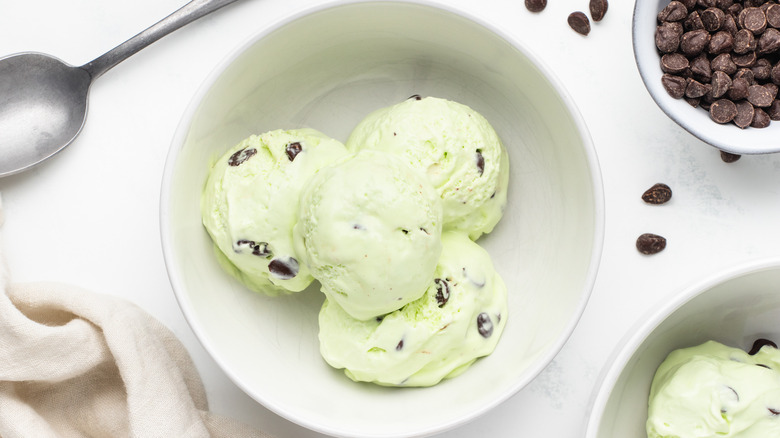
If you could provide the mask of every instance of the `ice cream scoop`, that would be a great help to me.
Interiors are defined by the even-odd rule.
[[[362,321],[352,318],[333,300],[327,299],[319,314],[319,334],[321,355],[334,368],[344,368],[347,376],[356,381],[364,381],[390,386],[431,386],[446,378],[457,376],[464,371],[478,358],[490,354],[498,342],[507,320],[507,291],[487,252],[467,237],[465,233],[445,232],[442,236],[443,251],[433,279],[422,297],[385,316]]]
[[[673,351],[658,368],[651,386],[646,427],[648,438],[709,438],[738,437],[743,438],[780,437],[780,351],[768,344],[752,355],[740,349],[729,347],[713,340],[697,346]]]
[[[302,256],[303,264],[322,285],[322,290],[330,300],[338,303],[352,319],[365,320],[391,312],[421,297],[432,280],[441,249],[442,208],[438,196],[428,180],[397,156],[379,151],[365,150],[320,170],[309,182],[300,199],[299,221],[294,228],[296,252]]]
[[[491,232],[502,216],[506,201],[509,172],[509,162],[507,152],[496,132],[484,117],[466,105],[440,98],[414,96],[406,101],[377,110],[367,116],[354,129],[345,143],[350,151],[365,149],[379,150],[399,155],[410,165],[425,174],[434,187],[442,201],[444,214],[444,229],[465,231],[475,241],[481,234]]]
[[[292,237],[293,227],[297,221],[299,196],[307,181],[321,168],[347,155],[347,151],[342,143],[312,129],[276,130],[249,137],[228,151],[214,163],[204,189],[201,201],[202,222],[218,250],[217,254],[222,265],[251,289],[271,295],[304,290],[313,280],[307,268],[298,259],[293,247]]]

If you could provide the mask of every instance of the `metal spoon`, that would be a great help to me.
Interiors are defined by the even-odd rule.
[[[122,61],[171,32],[236,0],[192,0],[172,14],[103,55],[80,67],[71,66],[49,55],[38,53],[21,53],[0,58],[0,178],[24,171],[52,156],[69,145],[82,129],[86,117],[88,92],[92,81]]]

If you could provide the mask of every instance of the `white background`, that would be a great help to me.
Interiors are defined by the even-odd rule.
[[[599,156],[605,187],[606,233],[602,263],[592,296],[577,328],[558,356],[529,386],[492,411],[460,429],[442,434],[446,437],[577,437],[583,434],[592,394],[605,364],[622,337],[645,312],[689,284],[736,263],[780,253],[780,155],[745,156],[733,164],[722,163],[718,151],[692,137],[666,117],[647,94],[635,66],[631,44],[632,1],[613,0],[604,21],[593,24],[589,37],[580,36],[567,27],[566,18],[574,10],[587,11],[587,0],[551,0],[546,10],[535,15],[526,10],[522,0],[450,0],[445,3],[492,23],[532,49],[556,73],[572,95],[590,129]],[[225,376],[199,344],[179,310],[167,278],[161,249],[158,217],[160,185],[167,151],[180,117],[201,82],[228,52],[264,27],[321,2],[314,0],[242,0],[153,44],[98,79],[92,87],[86,126],[75,142],[55,158],[27,173],[0,180],[5,217],[3,248],[12,282],[51,280],[75,284],[94,291],[125,297],[141,306],[173,330],[193,356],[207,388],[211,409],[257,426],[280,437],[320,437],[277,416],[250,399]],[[7,0],[0,3],[0,56],[22,51],[44,51],[75,65],[86,63],[181,6],[184,0]],[[667,250],[654,256],[641,256],[634,247],[637,235],[647,232],[668,237]],[[639,196],[655,182],[665,182],[675,191],[671,202],[662,206],[644,205]]]

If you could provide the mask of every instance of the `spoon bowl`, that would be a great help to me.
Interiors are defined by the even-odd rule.
[[[54,57],[39,53],[21,53],[0,59],[0,94],[3,98],[0,110],[0,177],[23,171],[54,155],[71,143],[81,130],[86,118],[88,93],[92,78],[86,70],[69,65]]]
[[[236,0],[192,0],[170,15],[101,56],[80,67],[72,66],[54,57],[40,53],[20,53],[0,58],[0,178],[27,170],[59,152],[71,143],[82,129],[86,119],[88,95],[91,82],[122,61],[175,30]]]

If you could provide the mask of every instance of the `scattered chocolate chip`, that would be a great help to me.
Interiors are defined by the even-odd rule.
[[[271,274],[280,279],[285,280],[293,278],[296,276],[299,270],[299,265],[297,260],[291,256],[285,259],[274,259],[269,263],[268,268]]]
[[[608,0],[590,0],[589,4],[589,8],[592,19],[596,22],[601,21],[604,17],[608,9]],[[682,16],[678,20],[682,20],[687,15],[687,10],[683,9]],[[684,5],[680,4],[681,5],[684,9]]]
[[[733,120],[733,121],[739,128],[744,129],[748,127],[752,122],[754,117],[755,111],[753,105],[749,102],[743,100],[736,103],[737,113]]]
[[[293,142],[289,144],[288,144],[286,148],[286,154],[289,160],[292,162],[298,154],[302,152],[302,147],[300,142]]]
[[[477,327],[478,331],[483,338],[488,338],[492,335],[493,331],[493,324],[488,314],[482,311],[477,317]]]
[[[641,253],[647,255],[655,254],[664,250],[666,246],[666,240],[664,237],[650,233],[644,233],[637,238],[636,245],[637,250]]]
[[[731,163],[735,162],[741,158],[741,155],[737,154],[735,154],[721,150],[720,153],[721,158],[723,162],[727,163]]]
[[[751,348],[748,352],[749,355],[754,355],[758,353],[764,346],[770,346],[771,348],[778,349],[777,344],[770,340],[763,338],[757,338],[754,342]]]
[[[450,291],[449,282],[445,279],[440,279],[438,278],[434,280],[435,286],[437,290],[435,297],[440,308],[444,306],[448,302],[450,295]]]
[[[228,162],[229,166],[239,166],[257,153],[257,150],[253,148],[244,148],[234,153],[229,157]]]
[[[475,160],[478,171],[480,176],[484,173],[485,164],[484,157],[483,157],[481,149],[477,149],[475,153]]]
[[[644,192],[642,196],[642,200],[647,203],[657,205],[663,204],[667,202],[671,199],[672,195],[671,188],[667,185],[663,183],[656,183]]]
[[[415,94],[406,99],[408,100],[413,99],[418,101],[422,99],[422,98],[419,94]],[[394,134],[395,136],[395,133]]]
[[[767,365],[763,364],[757,364],[755,365],[763,368],[770,369],[772,368]]]
[[[576,32],[582,35],[588,35],[591,29],[589,19],[583,12],[577,11],[569,14],[567,21],[570,27]]]
[[[399,351],[403,349],[404,343],[403,339],[401,339],[396,346],[395,350]]]
[[[732,101],[725,99],[720,99],[713,103],[710,108],[710,118],[717,123],[724,124],[733,120],[737,113],[736,106]]]
[[[780,415],[780,410],[775,409],[771,408],[767,408],[772,415],[775,416]]]
[[[540,12],[545,9],[545,8],[547,4],[547,0],[525,0],[525,7],[531,12]]]

